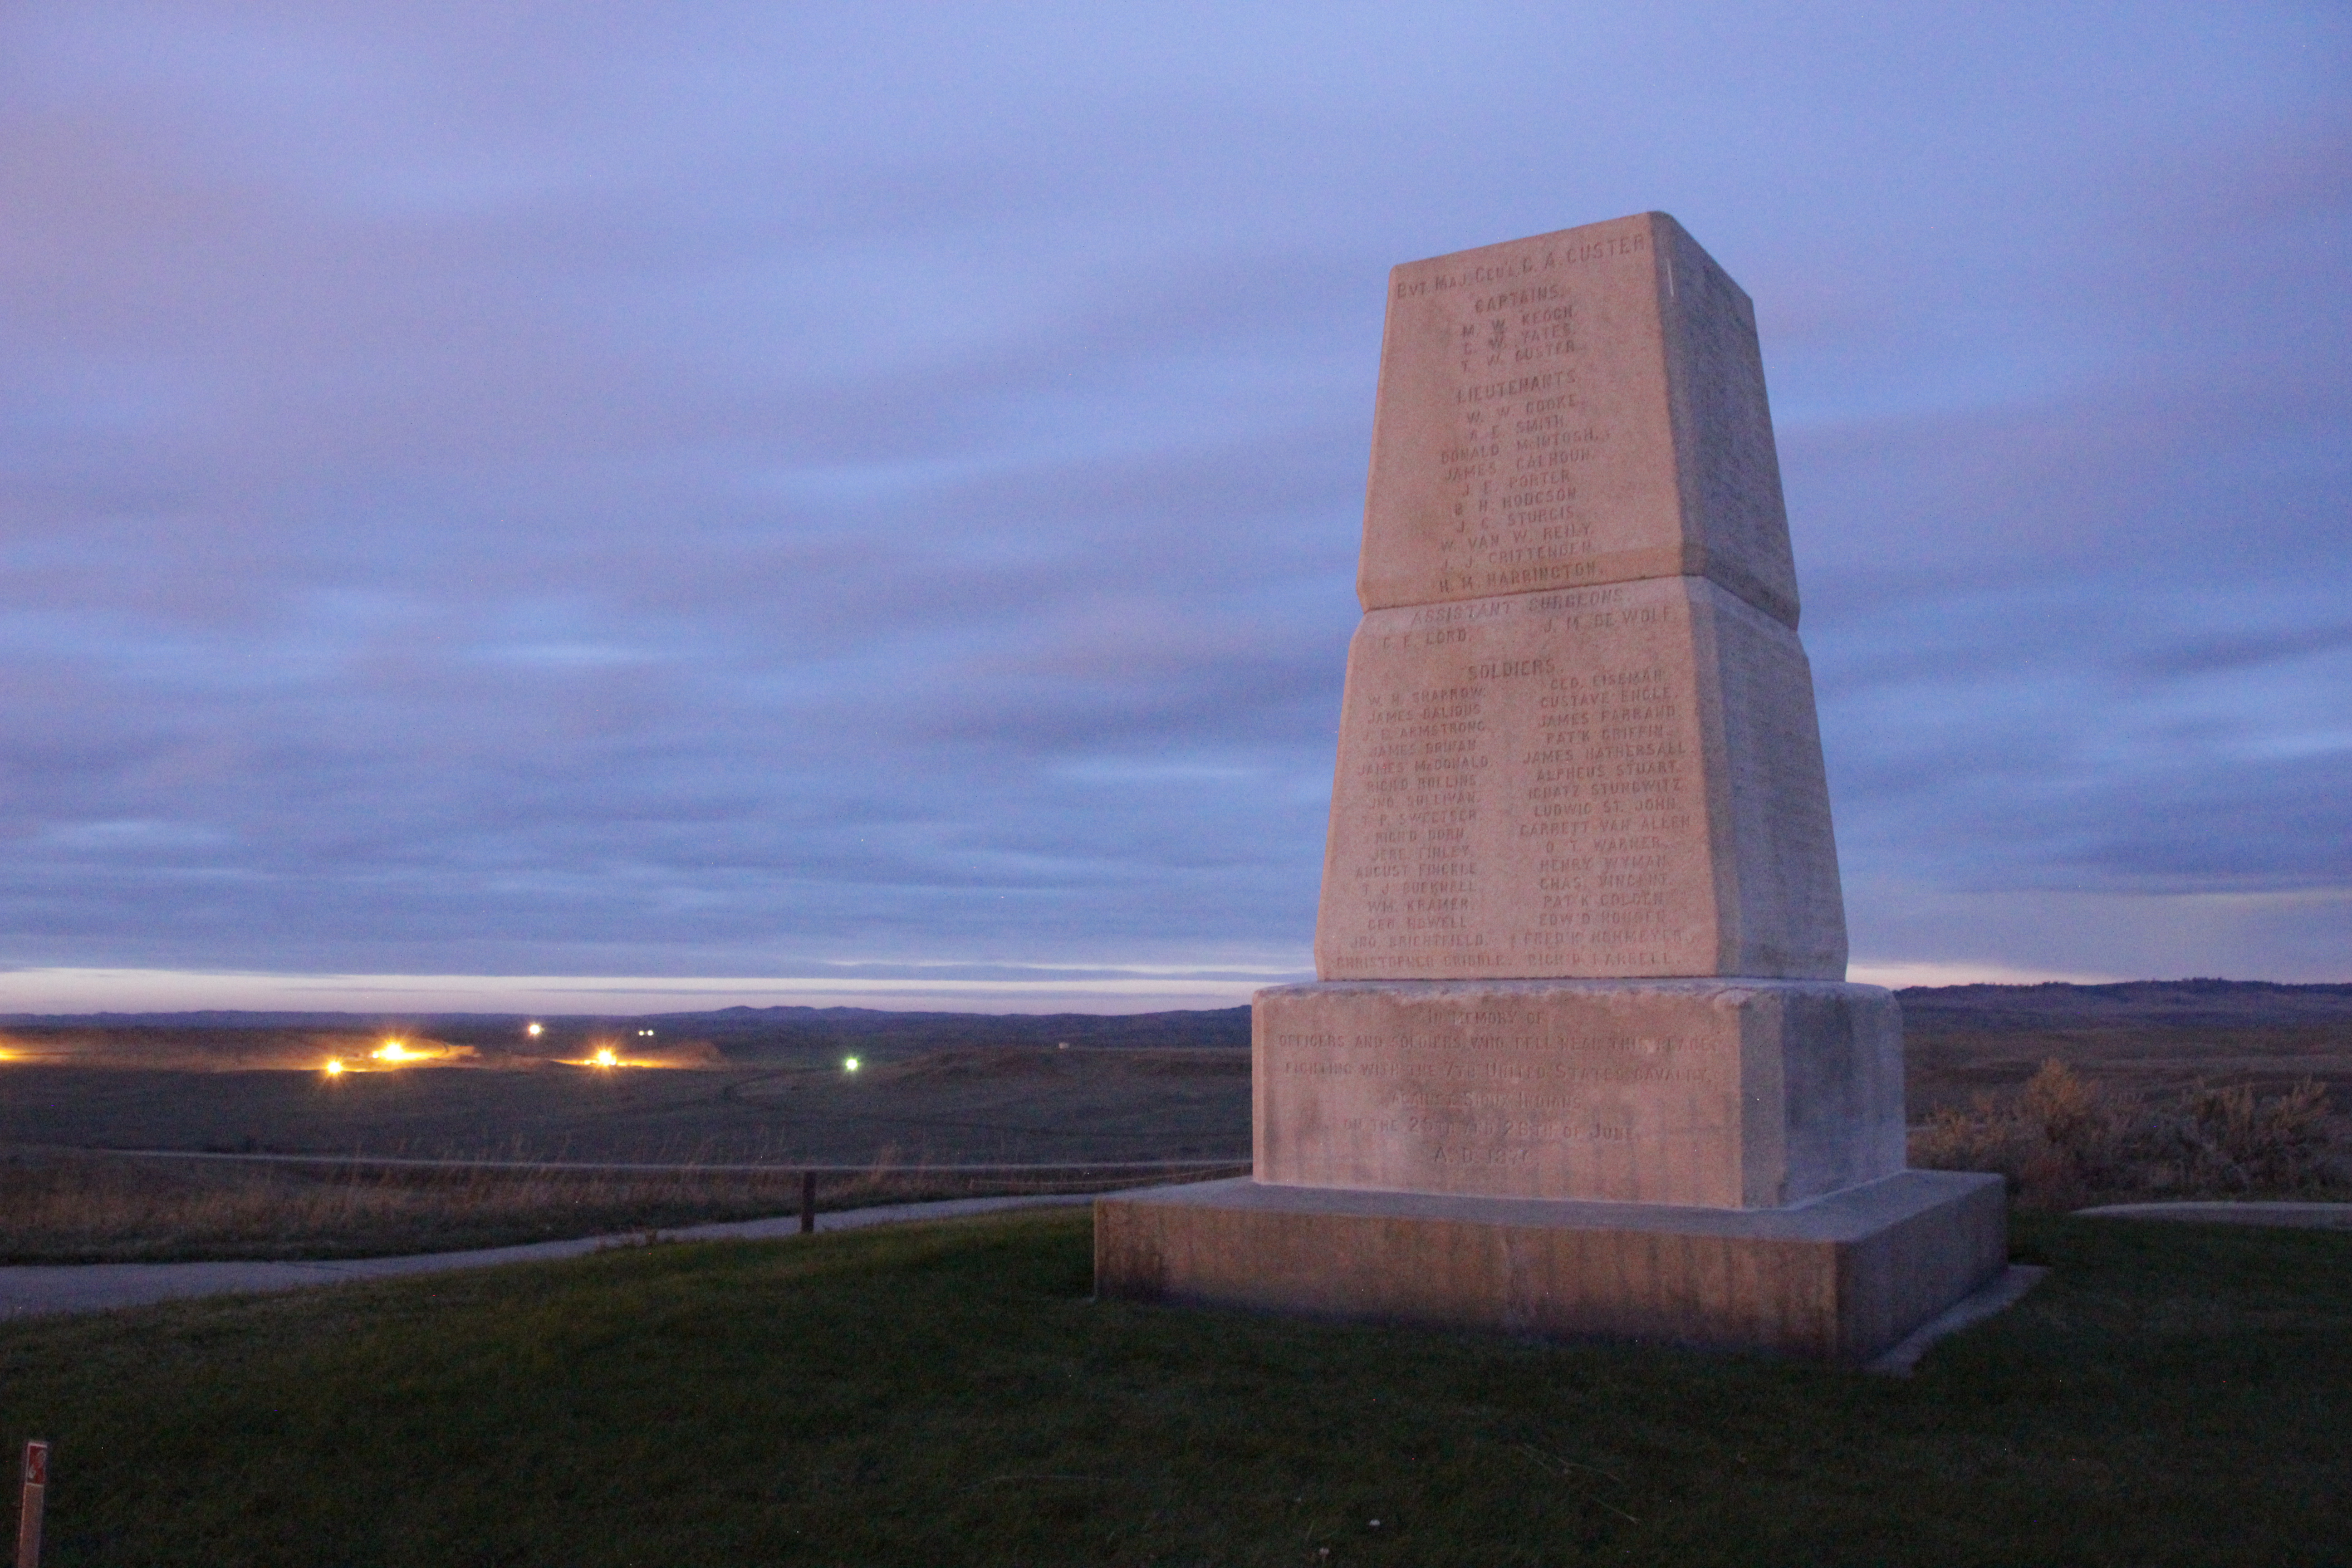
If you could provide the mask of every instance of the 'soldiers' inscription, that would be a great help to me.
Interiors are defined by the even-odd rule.
[[[1345,889],[1330,909],[1349,973],[1369,979],[1432,973],[1433,958],[1479,973],[1672,973],[1690,935],[1690,895],[1706,876],[1697,736],[1688,682],[1688,605],[1678,589],[1628,584],[1385,612],[1360,635],[1343,742],[1341,790],[1371,807],[1331,867]]]

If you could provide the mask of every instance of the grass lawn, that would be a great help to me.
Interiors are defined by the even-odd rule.
[[[2352,1559],[2352,1236],[2021,1217],[2019,1253],[2058,1270],[2023,1306],[1933,1352],[1912,1381],[1633,1347],[1568,1347],[1090,1302],[1090,1236],[1083,1215],[1061,1213],[772,1243],[645,1247],[552,1266],[0,1327],[0,1436],[52,1437],[51,1564],[1447,1563],[2342,1563]]]

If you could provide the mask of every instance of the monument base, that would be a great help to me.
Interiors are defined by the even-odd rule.
[[[1286,1186],[1746,1209],[1785,1208],[1905,1169],[1904,1061],[1899,1005],[1888,990],[1832,980],[1706,976],[1682,978],[1324,982],[1260,989],[1253,1003],[1254,1171],[1260,1181]]]
[[[1101,1197],[1095,1205],[1096,1289],[1099,1297],[1566,1338],[1599,1338],[1776,1352],[1848,1364],[1864,1363],[2000,1272],[2006,1265],[2006,1198],[2000,1176],[1909,1170],[1787,1208],[1732,1210],[1643,1204],[1488,1198],[1264,1184],[1244,1178]]]

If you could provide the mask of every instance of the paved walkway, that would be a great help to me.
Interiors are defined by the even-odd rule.
[[[98,1311],[190,1297],[269,1292],[362,1280],[573,1258],[612,1247],[642,1244],[643,1231],[451,1253],[327,1260],[142,1263],[0,1267],[0,1318]],[[815,1222],[822,1232],[990,1213],[1011,1209],[1090,1204],[1095,1194],[1050,1194],[953,1200],[871,1207],[821,1214]],[[754,1220],[702,1225],[659,1231],[665,1240],[767,1239],[798,1235],[797,1214]]]
[[[2076,1216],[2161,1220],[2304,1228],[2352,1229],[2352,1203],[2192,1201],[2104,1205],[2074,1211]]]

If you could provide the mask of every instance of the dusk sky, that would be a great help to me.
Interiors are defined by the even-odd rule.
[[[1389,267],[1654,207],[1673,213],[1755,299],[1780,447],[1859,980],[2352,976],[2352,19],[2345,5],[1163,5],[27,3],[0,16],[0,1012],[200,1007],[635,1011],[789,1002],[1031,1010],[1224,1005],[1308,973]]]

